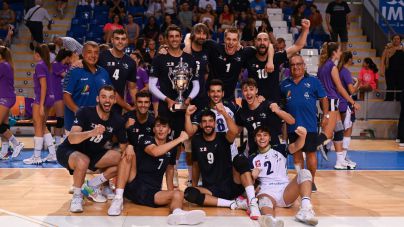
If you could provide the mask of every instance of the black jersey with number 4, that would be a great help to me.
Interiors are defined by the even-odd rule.
[[[110,50],[100,52],[99,60],[98,61],[98,65],[104,68],[108,73],[110,77],[112,84],[120,96],[124,98],[126,83],[128,81],[136,83],[136,64],[132,58],[126,54],[121,58],[117,58],[113,56]]]
[[[155,119],[153,115],[154,114],[148,113],[147,119],[144,123],[140,123],[140,122],[137,117],[135,111],[130,111],[126,113],[124,117],[126,121],[130,118],[134,119],[135,121],[134,125],[130,126],[131,127],[126,128],[127,135],[128,137],[129,143],[135,147],[137,146],[141,138],[145,136],[154,136],[153,130],[154,122]]]
[[[246,128],[248,133],[248,137],[249,153],[252,154],[257,152],[257,146],[254,139],[254,130],[259,126],[265,126],[269,128],[271,137],[271,145],[279,144],[279,137],[278,137],[281,133],[282,121],[276,114],[272,112],[269,106],[272,103],[268,100],[264,100],[256,109],[252,110],[248,108],[248,105],[243,106],[236,114],[236,124]]]
[[[229,101],[234,100],[235,96],[235,90],[241,71],[245,66],[246,59],[247,59],[255,54],[255,49],[250,47],[242,49],[237,51],[232,55],[228,55],[225,50],[225,45],[220,45],[210,39],[203,43],[203,48],[208,52],[209,66],[209,74],[208,81],[215,79],[219,79],[223,82],[224,86],[224,99]]]
[[[138,146],[136,148],[137,170],[137,174],[136,178],[140,178],[148,185],[153,187],[157,187],[161,188],[164,173],[165,173],[168,165],[176,165],[176,147],[172,149],[168,152],[158,157],[154,157],[146,153],[145,150],[146,147],[153,144],[157,145],[154,137],[145,136],[140,139]]]
[[[217,132],[214,141],[206,141],[201,133],[196,134],[192,139],[192,160],[198,163],[204,187],[209,187],[214,185],[218,185],[225,182],[229,182],[229,180],[232,180],[232,170],[231,147],[231,143],[226,138],[226,133],[222,132]]]
[[[197,70],[197,66],[195,60],[193,56],[187,53],[183,52],[180,57],[175,57],[169,54],[163,55],[158,55],[153,59],[151,71],[151,76],[158,78],[160,89],[162,93],[174,101],[178,97],[178,93],[173,87],[172,83],[169,77],[172,77],[175,69],[179,64],[181,59],[184,65],[192,72],[193,76],[191,80],[199,80],[199,74]],[[187,98],[187,94],[191,91],[189,88],[183,98]]]
[[[93,154],[102,153],[106,150],[111,149],[112,142],[112,137],[115,136],[120,144],[127,143],[127,139],[125,130],[124,125],[124,119],[120,115],[116,113],[111,111],[110,114],[109,119],[105,121],[100,118],[97,112],[96,107],[84,107],[79,109],[79,110],[76,114],[73,127],[76,126],[80,126],[83,132],[93,130],[97,124],[102,124],[105,128],[105,132],[101,135],[89,138],[85,140],[79,144],[74,145],[80,152],[91,155]],[[70,146],[68,138],[63,142]]]

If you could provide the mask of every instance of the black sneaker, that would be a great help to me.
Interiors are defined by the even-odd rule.
[[[317,188],[315,184],[315,183],[312,182],[312,193],[316,193],[317,192]]]

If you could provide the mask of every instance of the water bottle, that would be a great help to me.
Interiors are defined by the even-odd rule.
[[[25,119],[25,106],[21,101],[19,104],[19,118],[21,119]]]

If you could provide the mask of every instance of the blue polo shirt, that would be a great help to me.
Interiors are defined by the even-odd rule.
[[[90,106],[94,106],[97,104],[96,99],[99,90],[102,86],[107,84],[112,85],[109,76],[106,70],[99,66],[98,65],[96,71],[94,74],[85,66],[82,68],[75,68],[69,71],[69,73],[65,76],[64,81],[64,85],[63,92],[71,95],[73,100],[77,106],[81,107]],[[70,131],[73,124],[75,113],[73,112],[65,105],[64,118],[64,125],[65,129]]]
[[[294,83],[292,77],[285,79],[281,84],[281,92],[282,96],[286,101],[286,111],[292,115],[295,119],[297,123],[288,126],[288,133],[294,132],[294,131],[298,126],[302,126],[306,128],[308,132],[317,132],[317,109],[316,100],[326,97],[325,91],[321,83],[316,77],[305,75],[299,83],[297,84]]]

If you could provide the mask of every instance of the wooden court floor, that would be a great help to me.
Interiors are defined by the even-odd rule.
[[[318,192],[312,195],[312,199],[317,216],[327,217],[344,216],[369,216],[373,217],[404,216],[404,171],[318,171],[316,178]],[[110,203],[104,204],[98,204],[86,201],[84,208],[85,212],[81,214],[73,214],[68,211],[71,197],[68,190],[72,182],[72,178],[65,169],[0,169],[0,208],[15,213],[28,216],[105,216]],[[125,200],[123,216],[159,216],[168,214],[168,208],[150,208],[133,204]],[[211,208],[205,207],[208,216],[245,216],[245,211],[234,211],[224,208]],[[298,210],[299,202],[295,202],[294,207],[287,209],[278,209],[278,216],[293,216]],[[180,170],[180,187],[183,191],[184,186],[186,170]],[[184,202],[184,209],[200,209],[195,206]],[[290,177],[294,177],[294,172],[290,171]]]

